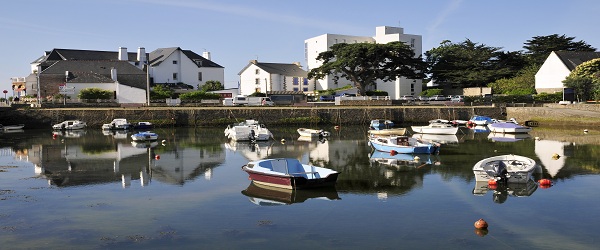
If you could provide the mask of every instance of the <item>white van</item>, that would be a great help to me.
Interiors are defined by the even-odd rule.
[[[251,97],[241,96],[242,95],[234,97],[232,101],[234,106],[239,106],[243,105],[248,106],[273,106],[274,102],[268,97]]]

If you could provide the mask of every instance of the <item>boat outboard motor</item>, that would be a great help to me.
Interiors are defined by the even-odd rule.
[[[255,142],[256,140],[256,135],[254,130],[252,129],[250,132],[249,137],[250,141]]]

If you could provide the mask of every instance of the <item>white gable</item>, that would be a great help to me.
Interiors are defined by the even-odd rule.
[[[571,72],[563,62],[556,54],[555,52],[551,52],[549,56],[538,71],[535,76],[535,89],[556,88],[562,88],[565,86],[562,82]]]

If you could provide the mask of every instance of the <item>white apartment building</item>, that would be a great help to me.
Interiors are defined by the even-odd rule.
[[[326,51],[333,45],[339,43],[360,43],[365,42],[382,44],[394,41],[400,41],[405,43],[413,49],[417,57],[422,54],[422,36],[419,35],[405,34],[403,28],[398,27],[380,26],[376,28],[375,37],[332,34],[325,34],[305,40],[305,58],[309,72],[313,68],[319,67],[322,63],[316,60],[319,53]],[[410,95],[417,96],[422,90],[422,79],[409,79],[402,77],[393,82],[388,82],[378,81],[376,84],[376,90],[387,91],[391,99],[399,99],[403,95]],[[318,80],[315,82],[317,90],[323,90],[336,88],[345,86],[353,83],[346,79],[340,78],[336,85],[332,76],[328,76],[323,79]]]

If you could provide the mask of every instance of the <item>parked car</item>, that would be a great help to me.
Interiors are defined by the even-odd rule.
[[[460,95],[456,95],[451,98],[451,102],[464,102],[464,96]]]
[[[455,96],[453,95],[448,95],[446,98],[446,100],[450,100]]]
[[[445,101],[446,99],[446,97],[442,95],[435,95],[431,96],[429,100],[438,101]]]
[[[335,96],[333,95],[323,95],[321,96],[320,96],[319,100],[322,101],[335,101]]]
[[[429,97],[427,96],[419,96],[416,98],[420,101],[429,101]]]
[[[411,95],[404,95],[399,99],[409,101],[414,101],[414,97]]]

